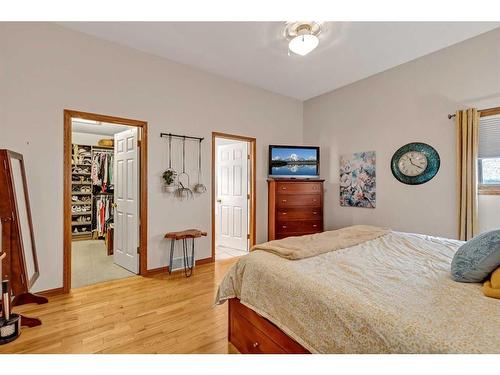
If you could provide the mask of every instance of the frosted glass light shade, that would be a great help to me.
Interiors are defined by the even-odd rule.
[[[319,45],[319,40],[317,36],[309,34],[299,35],[292,39],[289,43],[289,50],[296,54],[303,56],[307,55],[309,53],[315,49]]]

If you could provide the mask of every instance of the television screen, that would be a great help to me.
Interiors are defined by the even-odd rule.
[[[283,146],[269,145],[269,176],[274,177],[293,177],[308,178],[319,177],[319,147],[289,146]]]

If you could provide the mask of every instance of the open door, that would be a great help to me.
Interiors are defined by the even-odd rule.
[[[219,238],[218,239],[218,245],[240,250],[248,250],[248,202],[249,197],[248,192],[248,146],[247,142],[239,142],[231,144],[218,146],[217,158],[218,180],[217,193]]]
[[[115,154],[114,173],[115,173],[114,202],[115,211],[114,218],[114,262],[118,265],[136,274],[139,272],[139,254],[138,250],[139,242],[139,175],[138,128],[133,128],[114,135],[114,150]]]

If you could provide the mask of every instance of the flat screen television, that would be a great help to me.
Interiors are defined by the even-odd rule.
[[[271,145],[269,147],[269,177],[276,178],[318,178],[319,176],[320,155],[319,151],[319,147],[307,146],[293,146]]]

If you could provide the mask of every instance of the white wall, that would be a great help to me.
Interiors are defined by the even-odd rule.
[[[488,108],[500,105],[500,28],[493,31],[363,80],[348,86],[309,100],[304,103],[304,142],[321,146],[322,177],[326,178],[325,211],[326,229],[361,223],[389,226],[397,230],[425,233],[456,238],[456,167],[454,122],[447,119],[447,114],[466,107]],[[377,154],[377,209],[340,207],[339,202],[338,170],[339,154],[375,150]],[[441,168],[434,180],[419,186],[408,186],[397,181],[391,174],[390,160],[394,152],[403,145],[415,141],[427,142],[439,151],[441,159]]]
[[[7,148],[23,153],[25,158],[38,255],[41,273],[34,290],[45,290],[62,286],[63,234],[63,109],[71,109],[148,121],[149,130],[149,168],[148,269],[167,265],[167,244],[163,237],[164,232],[195,227],[210,231],[210,193],[187,202],[181,202],[162,192],[161,173],[167,166],[166,140],[159,137],[160,132],[172,132],[204,137],[203,150],[205,157],[210,155],[211,131],[218,131],[257,137],[257,241],[265,241],[267,230],[267,199],[266,182],[267,148],[270,143],[300,144],[302,140],[302,102],[234,82],[156,57],[46,23],[0,23],[0,148]],[[210,236],[197,242],[197,258],[211,257]],[[204,158],[204,182],[210,184],[210,159]],[[196,145],[190,145],[190,154],[196,153]],[[194,160],[190,168],[197,168]]]
[[[478,200],[478,215],[479,231],[480,233],[500,228],[500,195],[479,195]]]

